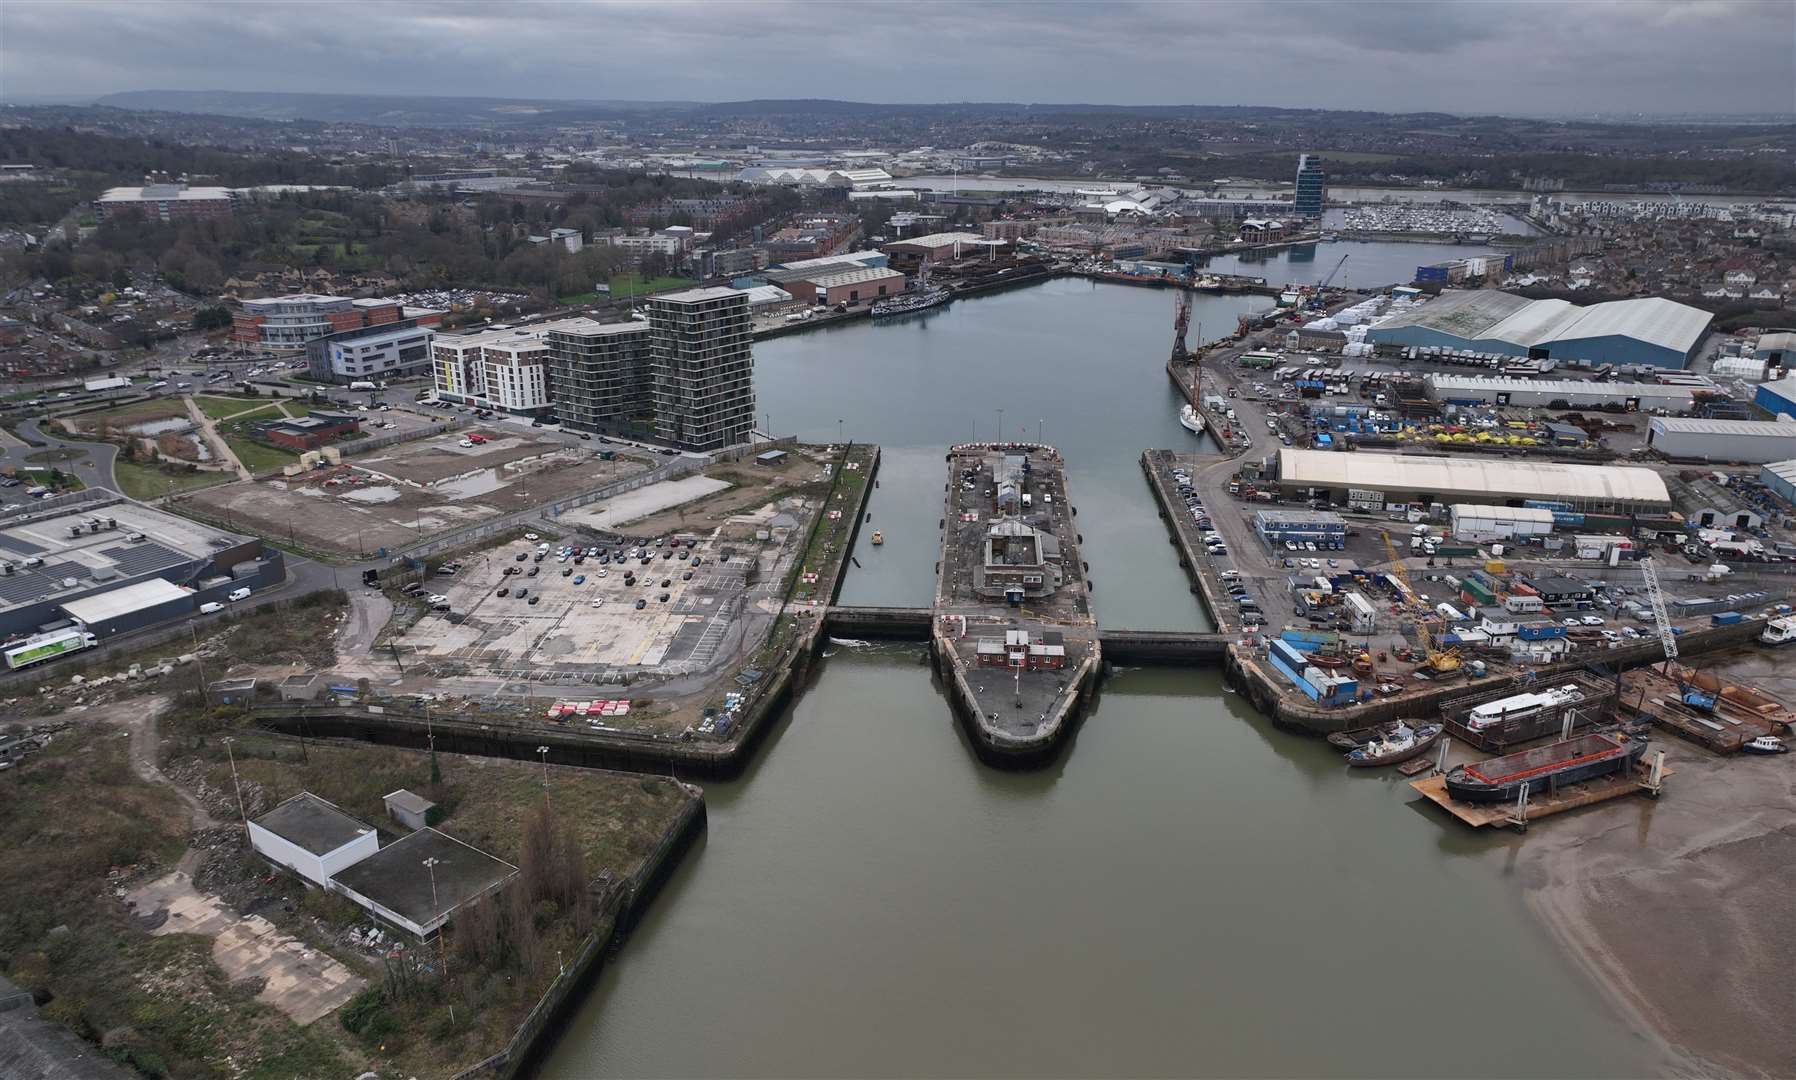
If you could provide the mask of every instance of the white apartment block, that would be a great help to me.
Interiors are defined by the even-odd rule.
[[[567,319],[516,327],[503,326],[461,335],[438,335],[433,342],[433,375],[437,396],[483,408],[526,414],[546,411],[551,404],[548,376],[549,347],[545,335],[569,323],[585,323],[585,319]]]

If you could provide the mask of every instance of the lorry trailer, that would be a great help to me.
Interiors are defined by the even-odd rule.
[[[6,648],[2,654],[7,670],[14,670],[94,646],[98,642],[95,635],[79,629],[67,629],[31,638]]]

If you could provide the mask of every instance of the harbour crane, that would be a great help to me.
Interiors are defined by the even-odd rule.
[[[1171,355],[1173,363],[1189,362],[1192,358],[1187,345],[1187,340],[1192,308],[1191,292],[1182,285],[1175,285],[1175,305],[1174,338]]]
[[[1321,280],[1318,285],[1318,290],[1326,289],[1338,274],[1350,256],[1351,252],[1343,255],[1326,277]]]
[[[1320,279],[1311,296],[1308,306],[1312,309],[1317,309],[1323,306],[1323,293],[1330,285],[1341,270],[1351,253],[1343,254],[1326,276]]]
[[[1670,661],[1679,656],[1677,638],[1671,624],[1656,568],[1651,558],[1639,562],[1647,597],[1666,662],[1663,670],[1668,673]]]
[[[1460,658],[1456,649],[1439,647],[1429,625],[1426,611],[1418,611],[1421,601],[1409,578],[1407,569],[1387,531],[1381,531],[1381,537],[1390,559],[1391,575],[1399,582],[1403,607],[1410,612],[1425,657],[1426,667],[1438,674],[1447,674],[1457,671],[1460,666]]]

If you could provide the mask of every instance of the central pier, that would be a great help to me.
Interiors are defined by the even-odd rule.
[[[1070,732],[1096,683],[1103,660],[1075,523],[1076,511],[1068,499],[1063,463],[1056,448],[1036,443],[966,443],[951,448],[932,625],[932,660],[949,689],[949,695],[982,757],[995,764],[1029,764],[1051,756]]]

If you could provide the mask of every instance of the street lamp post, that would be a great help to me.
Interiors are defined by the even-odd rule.
[[[543,777],[543,785],[546,791],[549,786],[549,778],[547,770],[547,755],[549,751],[549,747],[545,745],[538,745],[535,752],[541,757]]]
[[[1004,430],[1003,419],[1005,410],[1002,408],[997,409],[997,442],[1002,443],[1004,440]]]
[[[432,919],[434,920],[440,913],[437,889],[434,873],[434,867],[441,861],[435,857],[428,857],[422,861],[429,874],[432,893]],[[446,952],[444,948],[442,926],[438,925],[436,929],[436,934],[439,951],[439,962],[442,977],[447,978]]]
[[[239,806],[240,818],[243,822],[246,840],[248,839],[247,824],[247,816],[242,797],[239,777],[235,766],[232,745],[236,740],[232,737],[226,736],[221,740],[226,747],[233,778],[233,783],[237,801]]]

